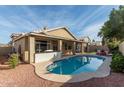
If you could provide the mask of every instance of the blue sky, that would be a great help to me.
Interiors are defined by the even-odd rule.
[[[50,28],[58,27],[63,26],[67,26],[72,33],[78,37],[84,36],[88,36],[92,39],[98,40],[102,40],[98,37],[97,38],[97,33],[98,33],[101,27],[108,18],[109,15],[111,10],[114,8],[118,8],[118,6],[97,6],[93,5],[85,6],[87,5],[77,6],[45,6],[41,5],[39,6],[0,6],[0,43],[8,43],[10,40],[10,36],[12,33],[21,32],[30,32],[33,30],[43,28],[44,26],[48,26],[46,27]]]

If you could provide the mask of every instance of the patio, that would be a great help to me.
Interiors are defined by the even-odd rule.
[[[115,87],[124,86],[124,74],[120,73],[115,73],[111,72],[111,73],[108,77],[102,78],[95,78],[85,81],[77,83],[59,83],[46,80],[37,76],[34,72],[34,67],[30,64],[23,64],[18,66],[14,69],[4,70],[0,70],[0,85],[1,87],[6,86],[11,86],[28,87],[60,87],[58,86],[67,87],[106,87],[111,86]]]

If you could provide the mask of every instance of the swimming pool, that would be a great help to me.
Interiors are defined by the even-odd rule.
[[[57,74],[68,75],[78,74],[84,72],[84,73],[89,72],[94,72],[101,66],[105,59],[105,58],[98,56],[82,55],[78,56],[76,56],[67,58],[60,60],[56,61],[48,66],[47,68],[47,72],[48,71],[51,73]]]

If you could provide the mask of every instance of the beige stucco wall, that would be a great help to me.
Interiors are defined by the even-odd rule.
[[[28,62],[28,49],[27,51],[28,47],[27,49],[28,45],[27,38],[23,37],[25,38],[22,38],[14,42],[14,47],[16,52],[18,53],[19,45],[21,48],[21,56],[23,59],[23,61]]]
[[[124,56],[124,42],[122,42],[119,46],[119,50]]]
[[[58,40],[58,50],[61,51],[62,51],[62,40]]]
[[[20,45],[21,47],[21,52],[22,54],[25,50],[25,38],[23,38],[19,40],[14,43],[14,47],[16,52],[18,52],[18,49]]]
[[[28,37],[28,43],[29,47],[28,45],[29,55],[29,61],[30,63],[34,63],[35,59],[34,55],[35,57],[35,37],[30,37],[32,36]]]
[[[52,35],[62,37],[69,39],[73,39],[74,40],[73,36],[69,35],[71,34],[69,33],[64,29],[57,29],[57,30],[46,32],[50,35]]]

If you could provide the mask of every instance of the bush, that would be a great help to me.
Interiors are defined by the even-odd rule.
[[[118,47],[119,43],[111,42],[109,42],[108,45],[109,49],[111,53],[117,53],[118,51]]]
[[[11,54],[11,55],[8,61],[9,61],[9,64],[11,68],[15,68],[18,64],[19,62],[18,55],[16,54]]]
[[[114,55],[113,53],[111,65],[110,66],[113,71],[118,72],[124,72],[124,56],[120,53],[115,53]]]

